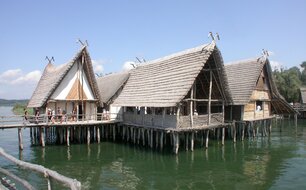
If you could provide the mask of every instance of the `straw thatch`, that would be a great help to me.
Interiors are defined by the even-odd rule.
[[[130,72],[126,71],[124,72],[123,72],[111,74],[97,78],[98,87],[100,92],[101,101],[106,104],[110,104],[113,100],[120,89],[123,88],[124,84],[125,84],[129,77],[129,73]]]
[[[151,61],[132,70],[129,78],[124,88],[118,98],[114,101],[114,105],[121,106],[136,106],[159,107],[172,107],[177,105],[187,94],[191,88],[195,80],[207,62],[211,57],[217,69],[222,89],[226,95],[226,98],[230,98],[227,85],[227,81],[224,70],[222,57],[214,42],[210,44],[203,45],[177,53],[158,59]]]
[[[301,100],[302,102],[301,103],[305,104],[306,102],[306,88],[305,87],[301,87],[300,89],[301,95]]]
[[[66,75],[73,66],[75,64],[84,56],[85,60],[84,67],[84,71],[88,79],[89,84],[92,88],[95,99],[100,100],[100,95],[98,87],[93,70],[91,59],[87,50],[86,46],[81,48],[81,49],[71,61],[63,65],[57,67],[50,63],[46,67],[39,81],[35,90],[32,95],[31,99],[29,100],[28,107],[35,108],[43,107]]]
[[[272,72],[269,60],[263,57],[259,57],[261,58],[256,58],[252,59],[239,61],[230,63],[225,65],[226,73],[228,77],[228,82],[230,89],[233,102],[233,105],[246,105],[250,100],[253,91],[255,90],[257,81],[264,68],[266,70],[271,96],[271,104],[275,112],[279,114],[290,113],[295,113],[294,109],[290,106],[280,94],[277,89],[277,88],[273,79]]]

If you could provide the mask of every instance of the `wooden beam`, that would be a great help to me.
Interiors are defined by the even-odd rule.
[[[193,101],[190,101],[190,127],[193,127]],[[193,98],[194,94],[194,87],[195,83],[194,83],[191,88],[191,91],[190,98]]]
[[[201,99],[191,98],[187,98],[182,101],[188,101],[203,102],[207,102],[210,100],[208,99]],[[209,101],[214,102],[222,102],[225,100],[219,99],[212,99]]]
[[[210,125],[211,121],[211,101],[212,87],[212,71],[210,71],[210,77],[209,88],[209,92],[208,105],[207,109],[208,117],[208,125]]]

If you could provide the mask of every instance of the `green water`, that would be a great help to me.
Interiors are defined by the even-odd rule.
[[[24,130],[24,149],[21,155],[18,150],[17,130],[0,130],[0,146],[9,153],[26,161],[43,165],[69,177],[78,179],[82,184],[82,189],[227,189],[298,189],[306,189],[306,121],[300,121],[297,128],[293,127],[293,122],[284,121],[283,126],[274,126],[271,137],[258,138],[254,140],[246,140],[235,144],[231,141],[226,141],[225,146],[221,146],[220,142],[211,140],[207,151],[198,147],[194,152],[181,150],[177,156],[169,153],[169,151],[159,152],[127,144],[107,142],[99,144],[88,144],[65,146],[48,146],[44,148],[30,145],[29,130]],[[0,166],[9,170],[27,180],[38,189],[46,189],[46,181],[41,175],[21,169],[4,160],[0,156]],[[57,189],[66,189],[58,184],[52,184]],[[0,107],[2,114],[10,109]]]

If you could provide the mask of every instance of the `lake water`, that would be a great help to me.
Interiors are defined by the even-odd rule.
[[[210,140],[208,151],[197,147],[194,152],[181,150],[177,156],[165,151],[163,153],[123,143],[103,142],[99,144],[86,144],[66,146],[53,146],[47,145],[44,149],[39,146],[31,146],[28,128],[23,132],[24,144],[24,149],[20,155],[18,148],[17,129],[0,130],[0,146],[12,155],[25,161],[42,165],[69,177],[78,179],[82,184],[82,189],[190,189],[246,189],[250,190],[255,189],[306,189],[306,121],[300,120],[296,129],[292,121],[285,120],[282,125],[273,126],[271,137],[260,137],[254,140],[238,141],[235,145],[232,141],[226,140],[224,148],[219,141]],[[27,180],[38,189],[47,189],[46,181],[41,175],[21,169],[0,157],[0,166]],[[0,107],[0,115],[12,115],[10,107]],[[56,183],[54,189],[66,189]]]

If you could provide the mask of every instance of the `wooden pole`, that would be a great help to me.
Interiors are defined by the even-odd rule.
[[[23,150],[23,146],[22,133],[22,129],[20,126],[18,129],[18,133],[19,147],[20,150]]]
[[[209,134],[209,130],[207,130],[206,133],[206,146],[205,144],[206,150],[208,148]]]
[[[188,151],[189,143],[188,142],[189,138],[189,134],[187,133],[185,133],[185,147],[186,151]]]
[[[25,162],[17,159],[14,157],[8,154],[1,148],[0,149],[0,155],[11,161],[19,166],[30,170],[35,171],[42,174],[47,177],[50,177],[60,182],[65,184],[66,186],[70,187],[71,190],[80,190],[81,188],[81,183],[75,179],[72,179],[67,177],[60,174],[55,171],[48,169],[43,166]]]
[[[87,127],[87,143],[89,146],[90,142],[90,129],[91,128]]]
[[[178,128],[180,124],[180,105],[178,105],[177,108],[177,117],[176,120],[177,118],[176,128]]]
[[[225,135],[225,127],[223,127],[222,130],[222,145],[224,145]]]
[[[178,154],[179,146],[179,135],[180,134],[176,133],[176,137],[175,140],[176,138],[175,143],[176,141],[175,146],[175,154]]]
[[[117,140],[116,139],[116,127],[117,126],[113,125],[113,141]]]
[[[212,72],[210,69],[210,77],[209,88],[209,92],[208,105],[207,109],[208,117],[208,125],[212,124],[211,123],[211,102],[212,88]]]
[[[191,147],[190,148],[192,152],[194,149],[194,132],[192,132],[191,135]]]
[[[236,123],[234,119],[232,124],[233,130],[233,142],[236,143]]]
[[[164,133],[165,132],[161,131],[160,140],[160,151],[162,151],[163,147],[163,137]]]
[[[69,127],[67,127],[67,131],[66,138],[67,146],[70,146],[70,131]]]
[[[100,143],[100,128],[101,127],[97,126],[97,142]]]
[[[42,127],[40,127],[40,139],[42,147],[44,148],[45,146],[44,131],[44,128]]]
[[[294,114],[295,125],[297,128],[297,114]]]
[[[193,127],[193,100],[191,100],[190,103],[190,127]],[[194,95],[194,91],[193,93],[194,89],[194,85],[196,84],[193,84],[191,88],[191,92],[190,97],[191,99],[195,98],[193,97]],[[187,148],[188,150],[188,147]]]

